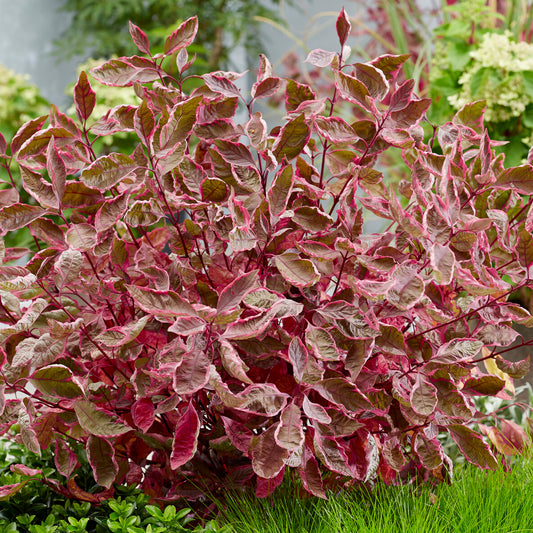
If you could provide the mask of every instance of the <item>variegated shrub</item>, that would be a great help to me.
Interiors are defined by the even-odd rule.
[[[114,483],[137,484],[156,499],[196,498],[204,490],[252,486],[260,496],[270,494],[290,469],[308,492],[324,498],[326,490],[374,479],[446,478],[452,466],[437,437],[448,432],[468,460],[483,468],[495,468],[495,455],[474,427],[476,395],[505,395],[510,378],[524,374],[529,361],[510,365],[502,356],[517,336],[512,323],[532,325],[530,313],[507,299],[515,291],[530,284],[533,261],[533,166],[506,168],[483,128],[483,102],[467,104],[425,144],[421,125],[430,102],[413,94],[413,81],[396,81],[406,56],[385,55],[367,63],[344,64],[342,51],[351,26],[343,10],[336,23],[341,52],[312,51],[307,61],[333,72],[336,87],[329,98],[318,98],[308,86],[276,77],[264,56],[250,94],[239,90],[236,72],[213,72],[193,81],[185,76],[198,20],[188,19],[167,39],[163,53],[152,56],[145,34],[133,24],[129,30],[142,55],[114,59],[91,71],[95,79],[112,86],[134,86],[141,104],[118,106],[94,123],[89,120],[97,98],[83,72],[74,89],[77,122],[52,107],[50,114],[24,124],[10,144],[0,143],[4,189],[1,193],[0,226],[3,235],[29,225],[36,244],[34,250],[2,248],[0,274],[1,403],[0,432],[20,439],[33,453],[53,446],[58,470],[66,479],[65,494],[94,501],[109,495]],[[83,443],[97,482],[107,489],[98,496],[81,492],[74,479],[77,461],[70,444]],[[379,164],[380,152],[400,149],[406,167],[400,195],[386,185]],[[118,132],[135,132],[138,142],[129,153],[94,154],[94,140]],[[282,125],[270,129],[258,108],[261,99],[283,92],[286,116]],[[23,205],[8,170],[18,165],[32,202]],[[364,219],[370,211],[385,223],[380,233],[363,232]],[[175,57],[180,75],[173,79],[161,66],[168,57]],[[16,485],[0,489],[4,498],[20,488]],[[354,116],[336,116],[339,103]],[[492,442],[505,437],[494,428]],[[43,475],[20,467],[29,476]]]

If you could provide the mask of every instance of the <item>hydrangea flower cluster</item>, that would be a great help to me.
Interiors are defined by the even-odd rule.
[[[493,32],[485,33],[478,48],[470,52],[472,62],[459,79],[461,89],[458,93],[448,96],[448,101],[454,108],[459,109],[465,104],[474,100],[486,100],[487,106],[485,117],[487,122],[502,122],[521,115],[529,104],[533,102],[533,94],[525,90],[523,73],[527,71],[533,71],[533,45],[523,41],[515,42],[510,32],[506,31],[502,34]]]

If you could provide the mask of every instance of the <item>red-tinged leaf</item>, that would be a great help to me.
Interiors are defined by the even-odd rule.
[[[437,403],[437,391],[436,387],[425,379],[419,374],[417,374],[417,378],[410,394],[410,402],[414,411],[419,414],[427,417],[432,415],[435,411]]]
[[[299,155],[307,144],[309,140],[311,133],[309,126],[307,125],[305,115],[302,113],[284,125],[273,145],[272,150],[277,160],[280,161],[285,158],[289,161]]]
[[[375,112],[375,110],[370,92],[364,84],[354,77],[346,74],[340,71],[335,73],[336,85],[340,93],[344,99],[361,107],[373,113]]]
[[[257,478],[257,482],[255,494],[258,498],[264,498],[270,496],[275,490],[283,481],[285,472],[285,468],[282,468],[278,474],[278,475],[273,478],[269,479],[264,479],[260,477]]]
[[[199,347],[195,347],[183,355],[181,362],[175,371],[173,378],[173,388],[175,392],[181,395],[187,394],[191,394],[203,388],[207,383],[209,379],[209,372],[211,363],[211,359],[207,355],[204,350]]]
[[[27,141],[37,132],[42,129],[43,124],[47,121],[48,116],[42,116],[35,119],[29,121],[22,126],[17,132],[14,136],[10,144],[11,148],[11,152],[14,156],[26,141]]]
[[[488,447],[483,441],[481,435],[466,426],[458,424],[450,424],[447,428],[452,438],[458,446],[461,452],[468,461],[482,469],[496,470],[498,467],[498,462]]]
[[[330,424],[332,420],[325,408],[318,404],[311,402],[307,396],[304,396],[302,407],[303,411],[308,418],[312,420],[315,420],[320,423],[325,425]]]
[[[288,252],[274,257],[274,262],[278,270],[285,280],[294,285],[300,287],[309,287],[317,283],[320,279],[320,275],[313,263],[307,259],[301,259],[298,254],[291,252]]]
[[[273,385],[267,384],[255,384],[249,386],[243,391],[236,396],[245,401],[238,409],[246,412],[271,417],[276,416],[285,408],[289,395],[281,392]]]
[[[76,208],[76,207],[95,204],[102,200],[102,193],[96,189],[87,187],[84,183],[77,181],[67,181],[64,195],[62,203],[64,207]]]
[[[381,452],[383,457],[387,463],[391,468],[397,472],[400,472],[403,468],[406,462],[405,457],[402,451],[397,438],[394,437],[387,440],[383,443]]]
[[[58,151],[54,141],[53,141],[48,144],[47,157],[47,170],[52,182],[52,187],[59,203],[61,203],[65,191],[66,179],[66,167]]]
[[[40,207],[18,203],[13,205],[0,209],[0,231],[4,233],[10,231],[17,230],[27,226],[31,222],[44,215],[47,211]]]
[[[229,195],[229,191],[228,187],[224,181],[220,179],[216,178],[212,178],[208,177],[202,181],[200,189],[201,193],[202,201],[207,202],[219,203],[223,202],[227,199]]]
[[[280,421],[274,433],[274,437],[277,445],[287,450],[292,451],[299,449],[304,442],[304,435],[300,408],[292,402],[283,410],[280,416]]]
[[[200,421],[197,413],[192,403],[190,403],[187,409],[183,414],[176,425],[172,447],[172,451],[170,459],[170,466],[174,471],[189,461],[193,458],[196,452],[198,443],[198,437],[200,430]]]
[[[243,361],[238,354],[237,350],[232,346],[234,345],[223,339],[220,342],[220,355],[222,364],[229,375],[243,382],[251,385],[253,382],[246,374],[249,370],[249,368]]]
[[[244,144],[227,141],[220,140],[213,143],[216,145],[218,153],[222,156],[224,160],[233,165],[244,166],[255,165],[255,160],[249,149]]]
[[[153,111],[148,106],[144,99],[139,107],[136,109],[134,117],[134,130],[145,146],[149,146],[151,140],[153,136],[155,128],[155,121]]]
[[[126,285],[127,291],[139,306],[142,309],[147,313],[159,316],[197,316],[197,313],[191,305],[183,299],[174,291],[160,291],[144,287],[139,287],[131,285]]]
[[[309,326],[305,334],[305,339],[308,349],[312,351],[317,358],[326,361],[340,360],[341,354],[336,345],[334,339],[328,331],[322,328]]]
[[[390,114],[390,118],[393,125],[398,129],[404,129],[412,131],[413,126],[417,125],[421,121],[428,109],[431,103],[431,99],[422,99],[418,100],[411,100],[401,111],[395,111]]]
[[[351,478],[354,477],[354,472],[350,467],[346,451],[335,439],[327,437],[320,437],[318,433],[315,433],[314,442],[315,453],[318,459],[330,470]]]
[[[231,119],[217,119],[208,123],[198,124],[194,125],[194,132],[199,138],[207,140],[234,140],[241,135],[235,124]]]
[[[389,81],[393,76],[406,61],[410,58],[410,54],[396,55],[385,54],[369,62],[374,66],[378,68],[383,71]]]
[[[58,287],[60,288],[65,285],[70,283],[78,278],[83,264],[84,258],[82,253],[78,250],[70,248],[61,253],[57,260],[55,266],[59,276],[59,280]]]
[[[134,423],[143,433],[147,433],[155,419],[155,410],[153,402],[150,398],[141,398],[133,404],[131,411]]]
[[[268,58],[264,54],[260,53],[259,56],[260,61],[260,65],[258,69],[258,74],[257,78],[258,82],[263,80],[272,76],[273,71],[272,66]]]
[[[410,103],[415,81],[410,79],[402,83],[394,93],[392,94],[389,108],[390,112],[400,111],[406,107]]]
[[[300,105],[303,102],[317,99],[315,94],[308,85],[298,83],[298,82],[288,79],[286,85],[285,104],[288,112],[295,111]]]
[[[270,77],[254,84],[251,91],[251,95],[253,99],[271,97],[278,91],[282,84],[280,78],[274,77]]]
[[[8,500],[12,496],[21,490],[21,489],[31,480],[27,479],[18,483],[0,486],[0,501]]]
[[[163,212],[155,198],[152,198],[148,201],[139,200],[132,202],[123,217],[123,221],[131,227],[145,227],[150,226],[158,222],[164,216]]]
[[[318,116],[314,118],[314,124],[317,132],[322,136],[332,143],[336,144],[341,143],[353,143],[358,136],[350,125],[342,119],[338,117],[326,117]]]
[[[198,18],[195,16],[188,19],[179,26],[166,40],[164,44],[164,54],[169,55],[173,54],[179,50],[188,46],[193,42],[198,30]]]
[[[308,452],[304,454],[301,467],[298,470],[302,484],[309,493],[315,496],[323,499],[327,499],[323,486],[319,465],[314,456],[313,456]]]
[[[385,75],[382,70],[379,69],[370,64],[360,63],[355,63],[354,67],[356,78],[363,83],[370,93],[371,97],[377,99],[383,99],[388,92],[389,88],[389,84]]]
[[[136,162],[125,154],[113,153],[101,157],[96,160],[90,165],[82,171],[80,179],[88,186],[102,191],[106,191],[117,185],[120,181],[131,173],[137,166]]]
[[[358,413],[364,410],[371,410],[373,406],[370,403],[365,397],[354,385],[343,378],[327,378],[318,383],[314,384],[312,388],[320,394],[323,398],[344,409],[349,414]]]
[[[254,436],[253,432],[241,423],[223,416],[221,416],[225,431],[233,445],[241,452],[248,456],[251,443]]]
[[[212,74],[207,74],[203,76],[204,81],[209,89],[214,92],[221,94],[227,97],[240,97],[240,91],[236,85],[231,81],[225,77],[219,76]]]
[[[110,413],[97,408],[94,404],[86,400],[78,400],[73,403],[73,407],[81,427],[89,434],[104,437],[109,437],[121,435],[133,429],[116,421],[116,417]]]
[[[178,335],[185,336],[187,337],[194,334],[203,332],[205,329],[207,324],[205,320],[199,317],[195,317],[181,316],[182,317],[177,317],[173,325],[168,328],[168,332],[169,331]]]
[[[25,190],[43,206],[53,209],[59,209],[59,201],[51,185],[43,179],[42,175],[23,165],[19,165],[21,176],[23,180]]]
[[[150,54],[149,42],[147,36],[140,28],[130,21],[129,22],[129,31],[133,41],[139,50],[141,52],[148,55]]]
[[[21,475],[25,476],[36,477],[41,476],[44,472],[40,469],[36,469],[30,468],[22,464],[11,464],[10,467],[11,472]]]
[[[106,330],[95,338],[97,342],[106,346],[107,347],[118,347],[129,343],[136,339],[141,334],[150,318],[148,314],[139,319],[125,324],[124,326],[119,326]]]
[[[71,498],[77,500],[88,502],[95,504],[100,504],[103,500],[108,500],[112,497],[113,493],[113,489],[107,489],[103,491],[93,494],[85,491],[78,486],[75,480],[76,474],[68,480],[67,485],[68,493],[66,494],[67,498]]]
[[[97,81],[105,85],[122,87],[135,85],[133,83],[149,83],[160,79],[159,68],[155,61],[137,56],[132,57],[112,59],[95,68],[91,69],[90,73]]]
[[[392,275],[395,284],[387,291],[387,299],[394,305],[400,309],[409,309],[416,305],[423,295],[425,287],[424,281],[415,271],[405,266],[401,266],[396,268]]]
[[[95,227],[98,232],[103,232],[114,226],[118,220],[122,218],[127,209],[130,196],[129,192],[125,190],[125,192],[115,197],[106,200],[96,214],[95,219]]]
[[[41,447],[32,423],[32,419],[28,411],[33,405],[29,402],[25,402],[25,406],[18,413],[17,421],[20,427],[20,434],[22,442],[28,450],[40,456],[41,456]]]
[[[496,182],[491,184],[491,187],[498,189],[510,190],[514,190],[520,194],[530,195],[533,194],[533,166],[529,164],[525,164],[520,166],[506,169],[498,176]]]
[[[36,370],[31,376],[29,380],[32,385],[43,394],[47,396],[72,399],[82,396],[83,392],[77,384],[72,381],[72,371],[64,365],[58,364],[54,364]]]
[[[83,123],[90,117],[96,104],[96,96],[94,91],[93,91],[85,71],[82,71],[74,88],[74,103],[78,120]]]
[[[287,165],[278,172],[267,194],[268,201],[271,215],[278,218],[286,209],[287,203],[292,191],[293,179],[293,166]]]
[[[448,285],[450,284],[454,274],[455,262],[455,256],[448,246],[445,246],[435,243],[430,251],[430,263],[433,269],[433,276],[437,284],[442,285]]]
[[[257,237],[251,228],[245,227],[234,227],[229,234],[229,242],[233,251],[236,253],[243,251],[252,250],[256,246],[258,241]]]
[[[94,226],[84,223],[74,224],[70,226],[65,235],[66,242],[68,243],[71,248],[84,252],[93,249],[97,242],[98,234]]]
[[[258,314],[254,316],[239,320],[236,322],[229,324],[223,336],[227,339],[247,339],[257,337],[263,333],[274,319],[275,311],[270,310],[270,311]]]
[[[518,235],[518,241],[516,245],[516,248],[520,265],[527,269],[533,264],[533,238],[529,231],[523,229]],[[533,180],[532,182],[532,193],[533,191]]]
[[[288,458],[289,454],[288,450],[279,446],[276,442],[275,438],[275,434],[278,424],[276,423],[263,432],[252,444],[251,453],[252,451],[252,466],[256,474],[262,478],[269,479],[275,478],[285,466],[284,459]]]
[[[244,297],[253,290],[259,288],[259,272],[255,270],[248,273],[243,274],[235,279],[220,292],[217,307],[217,312],[220,313],[230,310],[239,305]]]
[[[0,135],[0,156],[6,155],[7,145],[6,139],[5,138],[1,132]]]
[[[506,384],[504,380],[497,376],[489,375],[484,375],[486,376],[473,377],[466,380],[462,389],[462,393],[486,396],[494,396],[504,388]]]
[[[315,49],[310,51],[307,57],[304,62],[307,62],[311,64],[316,67],[323,68],[329,66],[337,54],[334,52],[330,52],[320,49]]]
[[[396,147],[405,149],[413,146],[415,142],[408,131],[398,128],[383,128],[380,134],[382,140]]]
[[[296,382],[310,384],[315,383],[321,380],[323,376],[324,370],[315,360],[313,357],[309,357],[307,349],[299,338],[297,336],[291,340],[288,351],[288,356],[293,368],[293,372]]]
[[[341,47],[344,46],[349,35],[351,30],[351,24],[348,16],[345,11],[344,7],[343,7],[337,19],[336,24],[336,30],[339,40]]]
[[[69,478],[78,466],[78,460],[76,455],[63,439],[56,438],[55,445],[54,461],[57,469],[62,476]]]
[[[195,96],[175,106],[173,112],[170,116],[168,121],[162,126],[159,136],[159,145],[162,150],[168,150],[174,148],[178,143],[182,142],[187,138],[196,122],[196,112],[202,99],[202,96]]]
[[[436,356],[431,360],[447,363],[455,363],[464,360],[473,359],[479,352],[483,345],[483,342],[470,339],[454,339],[442,345],[438,350]]]
[[[88,461],[92,468],[96,482],[100,485],[109,489],[115,480],[118,472],[118,466],[115,457],[115,452],[114,448],[107,439],[102,438],[92,435],[90,435],[87,441],[86,448]]]
[[[443,458],[443,452],[441,443],[436,438],[430,439],[425,436],[421,433],[418,433],[415,438],[414,447],[415,451],[420,458],[425,467],[430,470],[434,470],[442,464]]]
[[[263,151],[266,147],[267,129],[267,125],[260,112],[255,112],[252,116],[249,121],[246,125],[245,129],[251,144],[255,149],[259,151]]]
[[[501,419],[500,423],[501,425],[501,432],[505,437],[512,445],[518,453],[522,453],[526,447],[530,445],[530,440],[528,435],[524,428],[517,423],[511,420]]]
[[[502,357],[497,355],[495,358],[495,362],[498,368],[503,372],[509,375],[511,378],[518,379],[522,378],[527,375],[530,369],[530,356],[527,356],[527,358],[521,361],[513,362],[505,361]]]
[[[465,104],[456,114],[453,119],[453,124],[462,124],[471,128],[475,131],[481,132],[483,128],[484,115],[487,107],[486,101],[484,100],[474,102]]]

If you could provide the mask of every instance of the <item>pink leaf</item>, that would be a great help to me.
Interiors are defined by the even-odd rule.
[[[133,41],[137,47],[141,52],[146,54],[150,54],[149,43],[148,39],[146,35],[140,28],[130,21],[129,22],[129,31]]]
[[[341,47],[344,46],[349,35],[351,30],[351,24],[344,8],[343,7],[337,19],[336,24],[336,29],[339,40]]]
[[[281,447],[276,443],[275,436],[277,424],[274,424],[261,434],[252,444],[252,465],[255,473],[260,477],[267,479],[275,478],[285,467],[284,461],[289,455],[289,451]]]
[[[91,435],[88,439],[86,447],[88,460],[93,470],[96,482],[103,487],[110,488],[115,480],[118,472],[118,466],[115,457],[115,452],[114,448],[107,439],[102,438]]]
[[[174,471],[192,459],[197,449],[198,441],[198,437],[200,430],[200,421],[197,413],[191,402],[185,412],[181,417],[176,426],[174,436],[172,447],[172,451],[170,459],[170,466]]]
[[[139,398],[133,405],[131,410],[134,423],[142,432],[147,433],[154,421],[155,417],[155,409],[152,400],[149,398]]]
[[[179,26],[166,40],[164,44],[164,55],[171,55],[179,50],[188,46],[193,42],[198,30],[198,18],[195,16],[188,19]]]

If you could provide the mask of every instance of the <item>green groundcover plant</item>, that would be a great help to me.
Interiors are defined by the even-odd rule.
[[[77,121],[56,110],[22,126],[9,145],[0,138],[0,155],[4,179],[9,180],[12,167],[19,167],[30,202],[21,202],[15,182],[0,212],[0,230],[4,236],[29,226],[36,245],[32,248],[1,247],[0,288],[0,432],[24,444],[34,455],[53,449],[56,469],[65,483],[47,481],[67,497],[97,503],[112,496],[116,484],[138,486],[155,501],[192,500],[232,488],[253,488],[260,497],[271,493],[289,470],[296,473],[305,491],[324,499],[327,491],[374,480],[449,479],[453,465],[437,436],[448,433],[467,460],[484,469],[495,469],[498,461],[481,433],[472,428],[478,414],[473,399],[485,396],[509,397],[510,379],[527,373],[529,360],[511,364],[503,357],[518,336],[512,324],[533,325],[529,312],[507,299],[515,290],[530,286],[533,261],[533,168],[530,163],[507,169],[483,126],[484,102],[468,103],[425,144],[421,125],[431,101],[414,95],[412,80],[397,81],[407,55],[384,55],[366,63],[344,64],[344,52],[351,25],[343,9],[336,22],[340,52],[313,50],[306,61],[333,72],[335,88],[328,98],[320,98],[306,85],[276,76],[264,55],[249,96],[238,88],[239,73],[216,71],[190,81],[188,49],[199,27],[196,17],[183,22],[166,40],[163,53],[152,54],[144,31],[130,23],[130,33],[141,55],[112,59],[91,71],[95,79],[110,86],[133,86],[142,101],[137,105],[120,105],[89,126],[97,98],[83,71],[73,91]],[[400,196],[385,185],[376,158],[389,149],[400,149],[406,168]],[[138,143],[127,153],[94,154],[93,142],[118,132],[134,132]],[[279,91],[284,95],[284,124],[270,129],[255,104]],[[101,492],[88,492],[77,484],[78,447],[84,449]],[[2,499],[16,493],[30,480],[46,477],[42,470],[15,463],[11,468],[24,479],[0,488]],[[493,436],[514,451],[525,448],[526,434],[518,427],[502,426]],[[368,211],[390,224],[380,233],[363,233],[363,222]],[[350,124],[335,114],[340,104],[353,106],[357,116]],[[164,59],[176,53],[178,75],[163,70]]]

